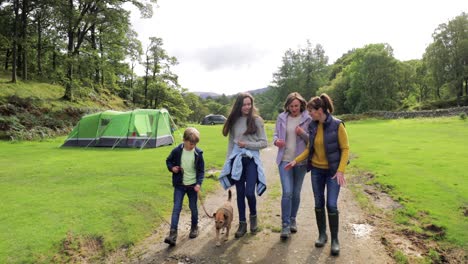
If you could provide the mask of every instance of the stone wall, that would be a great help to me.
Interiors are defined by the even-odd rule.
[[[365,113],[366,116],[373,117],[388,119],[412,118],[431,117],[455,116],[462,114],[463,113],[468,114],[468,106],[464,106],[462,107],[451,108],[431,110],[415,111],[394,112],[386,111],[374,111]]]

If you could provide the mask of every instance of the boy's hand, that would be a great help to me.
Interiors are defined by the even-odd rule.
[[[174,166],[173,168],[172,166],[172,171],[173,173],[177,173],[181,170],[180,166]]]
[[[197,192],[201,191],[200,190],[200,186],[198,183],[196,186],[195,184],[194,190]]]

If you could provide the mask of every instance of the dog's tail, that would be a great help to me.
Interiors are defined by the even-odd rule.
[[[228,201],[230,202],[232,197],[232,193],[230,189],[228,191]]]

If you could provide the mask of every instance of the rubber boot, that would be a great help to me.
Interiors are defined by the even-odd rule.
[[[325,209],[323,208],[315,208],[316,220],[317,225],[319,233],[319,237],[318,238],[315,242],[315,247],[322,247],[326,244],[327,240],[326,227],[326,222]]]
[[[292,233],[296,233],[297,231],[297,227],[296,218],[290,218],[290,230]]]
[[[257,224],[257,215],[250,215],[250,231],[253,233],[257,232],[258,227]]]
[[[283,240],[287,240],[290,236],[291,231],[290,226],[284,225],[283,225],[280,237]]]
[[[247,231],[247,223],[241,221],[239,224],[238,230],[236,231],[235,236],[236,238],[240,238],[240,237],[244,236]]]
[[[338,211],[335,213],[328,213],[329,224],[330,228],[331,238],[331,255],[335,256],[339,255],[340,249],[339,240],[338,240],[339,220],[339,215]]]
[[[198,230],[198,226],[192,226],[189,234],[189,238],[192,239],[197,237],[199,233]]]
[[[171,229],[168,237],[165,238],[164,242],[172,246],[175,246],[176,244],[177,234],[177,230],[175,229]]]

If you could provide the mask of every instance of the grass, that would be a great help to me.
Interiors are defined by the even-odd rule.
[[[141,150],[134,149],[82,148],[60,148],[64,138],[39,142],[0,142],[0,212],[0,263],[50,263],[54,254],[60,251],[62,241],[70,234],[77,237],[93,237],[102,238],[106,251],[131,245],[147,236],[170,215],[172,208],[172,189],[171,175],[166,169],[165,160],[173,146]],[[207,168],[221,168],[224,161],[227,143],[227,138],[221,136],[221,126],[195,126],[201,131],[201,140],[198,146],[203,149]],[[206,178],[203,185],[203,191],[208,192],[219,186],[214,178]],[[176,142],[180,144],[181,132],[175,132]]]
[[[82,148],[60,148],[64,138],[38,142],[0,142],[0,223],[0,263],[48,263],[59,250],[67,236],[102,238],[105,250],[110,251],[117,248],[133,245],[147,236],[170,215],[172,207],[172,190],[170,173],[165,169],[165,159],[173,146],[141,150],[132,149]],[[410,219],[415,218],[444,228],[446,232],[445,238],[455,244],[466,246],[468,228],[465,214],[468,202],[466,175],[468,169],[466,143],[468,136],[468,122],[455,118],[439,118],[435,119],[397,120],[384,121],[373,120],[348,122],[347,127],[352,153],[358,157],[351,161],[352,166],[375,173],[374,182],[380,185],[405,206],[404,210],[395,214],[395,218],[399,223],[410,224]],[[193,125],[200,130],[201,140],[198,146],[203,149],[207,169],[222,167],[226,154],[227,138],[221,135],[222,125],[210,126]],[[202,190],[207,193],[220,185],[214,178],[206,178]],[[266,128],[268,140],[271,141],[274,124],[267,123]],[[175,133],[176,143],[181,142],[181,129]]]
[[[420,227],[414,226],[410,228],[420,232],[424,232],[424,226],[433,224],[444,229],[446,240],[466,248],[468,238],[468,222],[465,214],[468,207],[468,187],[467,183],[468,165],[467,159],[468,153],[468,122],[461,120],[457,117],[450,118],[393,120],[372,120],[351,122],[347,122],[347,129],[350,142],[350,149],[358,157],[351,161],[353,167],[373,172],[375,176],[374,183],[379,185],[397,200],[404,205],[404,209],[395,213],[395,221],[404,224],[409,224],[411,219],[416,219],[424,225]]]
[[[64,87],[58,84],[52,84],[36,81],[24,81],[18,80],[17,83],[11,83],[11,76],[4,71],[0,71],[0,104],[6,103],[8,97],[13,96],[21,98],[28,98],[36,100],[35,105],[38,106],[55,110],[59,110],[71,106],[75,107],[98,108],[108,108],[117,110],[126,108],[125,107],[122,99],[113,95],[109,95],[104,92],[100,94],[98,99],[94,91],[90,88],[85,87],[81,87],[74,90],[75,95],[75,99],[73,102],[65,101],[61,99],[65,91]]]

